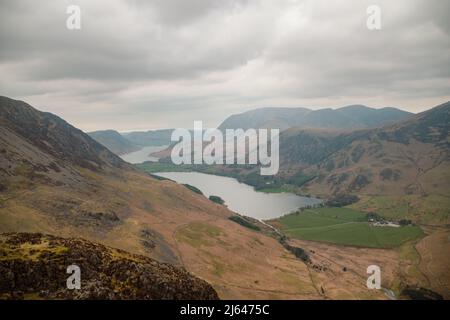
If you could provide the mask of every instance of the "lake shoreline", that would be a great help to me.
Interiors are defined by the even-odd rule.
[[[152,172],[154,175],[175,181],[181,184],[189,184],[201,190],[206,197],[213,196],[218,196],[224,200],[227,207],[231,210],[241,215],[246,216],[260,220],[268,220],[277,218],[296,211],[301,208],[316,205],[322,203],[321,199],[300,196],[292,193],[266,193],[257,190],[252,186],[239,181],[235,178],[224,176],[191,171],[185,171],[181,172]]]
[[[262,188],[245,180],[245,175],[243,176],[225,170],[221,170],[217,165],[187,165],[183,164],[177,165],[167,162],[155,161],[146,161],[135,165],[139,168],[149,173],[164,172],[195,172],[236,179],[239,182],[253,187],[256,191],[270,194],[273,193],[285,193],[294,194],[303,197],[318,199],[324,201],[324,195],[315,195],[303,192],[297,187],[287,184],[280,186],[272,186],[268,185]]]
[[[158,158],[153,156],[153,154],[159,151],[163,150],[168,147],[165,145],[161,146],[145,146],[140,149],[133,152],[128,153],[120,155],[121,159],[134,165],[143,163],[148,161],[152,162],[156,162],[159,160]]]

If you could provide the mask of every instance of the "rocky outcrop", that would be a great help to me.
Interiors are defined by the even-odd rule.
[[[0,298],[5,299],[200,299],[205,300],[218,299],[218,295],[212,287],[206,282],[193,276],[186,271],[168,264],[160,263],[147,257],[133,254],[117,249],[108,247],[79,238],[62,238],[34,233],[9,233],[0,235]],[[79,266],[81,273],[81,289],[67,289],[67,279],[72,275],[67,273],[67,268],[71,265]]]

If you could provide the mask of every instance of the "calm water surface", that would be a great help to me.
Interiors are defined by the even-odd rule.
[[[167,148],[167,145],[163,146],[153,146],[145,147],[137,151],[130,153],[122,155],[121,156],[122,159],[127,162],[134,164],[138,164],[147,161],[158,161],[158,158],[150,156],[151,153],[157,152],[163,150]]]
[[[154,173],[159,176],[165,177],[183,184],[187,183],[198,188],[208,197],[212,195],[220,196],[228,207],[232,211],[258,219],[270,219],[278,217],[296,210],[301,207],[321,203],[319,199],[304,197],[289,193],[265,193],[255,191],[253,187],[239,182],[233,178],[194,172],[160,172],[162,173]]]

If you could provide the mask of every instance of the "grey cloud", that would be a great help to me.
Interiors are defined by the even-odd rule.
[[[22,8],[28,8],[20,1],[18,5],[3,4],[1,19],[0,41],[7,44],[0,54],[0,58],[5,61],[33,60],[33,65],[26,70],[25,77],[38,80],[59,78],[129,80],[183,78],[193,77],[204,72],[234,68],[255,57],[255,53],[262,49],[265,41],[261,34],[250,37],[244,33],[235,38],[223,28],[217,31],[210,27],[214,25],[214,18],[181,30],[163,27],[156,24],[157,20],[145,20],[148,16],[137,7],[142,1],[134,1],[132,7],[126,2],[122,2],[124,8],[129,10],[128,19],[122,19],[114,9],[104,5],[105,11],[92,10],[88,5],[82,6],[82,31],[68,31],[65,27],[65,7],[60,4],[44,2],[36,14]],[[154,1],[144,5],[159,8],[163,18],[170,13],[175,15],[188,16],[193,12],[200,16],[211,8],[224,7],[223,3],[232,3],[225,1]],[[19,25],[19,29],[13,29],[15,25]],[[141,20],[130,20],[135,17]],[[204,10],[197,10],[198,6]],[[214,38],[219,36],[223,39]],[[224,34],[228,39],[223,38]]]
[[[141,10],[148,10],[152,17],[160,23],[177,27],[188,24],[200,19],[204,19],[208,15],[217,11],[229,11],[237,8],[241,5],[245,4],[248,0],[230,0],[226,1],[222,0],[155,0],[151,1],[141,0],[129,0],[130,4],[134,5]]]
[[[353,0],[334,2],[323,0],[230,0],[117,0],[103,1],[73,0],[82,8],[82,31],[70,31],[65,28],[66,2],[48,0],[37,2],[18,0],[2,0],[0,6],[0,73],[8,75],[0,79],[1,94],[25,99],[43,109],[55,112],[80,127],[89,130],[112,128],[122,129],[192,125],[192,121],[204,119],[211,127],[231,113],[260,106],[288,106],[363,103],[374,103],[379,106],[393,105],[414,111],[450,97],[450,38],[448,13],[450,2],[438,0]],[[374,3],[380,5],[382,12],[382,31],[369,31],[366,27],[366,7]]]

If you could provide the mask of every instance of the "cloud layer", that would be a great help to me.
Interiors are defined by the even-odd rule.
[[[363,0],[332,1],[326,0],[165,0],[45,1],[2,0],[0,4],[0,94],[25,100],[43,110],[54,112],[84,130],[113,128],[119,130],[136,130],[171,127],[191,127],[194,120],[203,120],[207,126],[216,126],[229,114],[264,106],[302,106],[314,108],[361,103],[377,107],[394,106],[415,112],[423,110],[448,100],[450,96],[450,22],[450,2],[438,0],[367,1]],[[371,31],[366,28],[367,7],[373,4],[381,6],[382,30]],[[67,30],[66,25],[66,8],[70,3],[81,7],[81,30]]]

